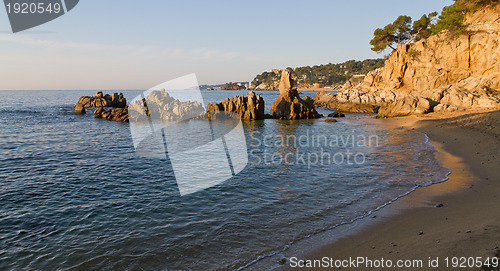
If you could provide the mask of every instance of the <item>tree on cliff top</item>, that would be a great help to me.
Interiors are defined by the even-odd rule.
[[[374,37],[370,42],[373,51],[380,52],[384,51],[388,47],[395,50],[398,44],[407,44],[419,39],[426,38],[431,35],[431,30],[432,22],[437,15],[436,11],[428,15],[424,15],[418,20],[412,23],[411,17],[401,15],[391,24],[389,24],[382,29],[380,28],[376,29],[374,33]]]
[[[398,44],[406,44],[426,38],[434,34],[440,33],[441,31],[446,30],[451,34],[461,34],[466,30],[465,19],[466,14],[470,12],[474,12],[484,7],[491,5],[498,4],[500,0],[455,0],[454,4],[443,8],[442,12],[437,21],[434,20],[438,14],[434,12],[427,15],[423,15],[420,19],[411,24],[412,19],[408,16],[399,16],[393,23],[381,28],[376,29],[374,33],[374,38],[369,42],[372,46],[372,50],[380,53],[388,47],[395,50]]]

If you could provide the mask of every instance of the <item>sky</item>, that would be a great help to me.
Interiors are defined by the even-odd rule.
[[[0,90],[97,90],[147,89],[160,83],[191,73],[196,73],[200,84],[219,84],[229,82],[251,81],[257,74],[274,69],[343,62],[351,59],[358,60],[383,57],[384,53],[378,54],[370,50],[369,42],[373,36],[373,31],[392,22],[400,15],[408,15],[415,19],[433,11],[441,11],[443,7],[452,4],[453,0],[342,0],[310,0],[306,1],[256,0],[197,1],[189,0],[162,1],[144,0],[140,1],[122,0],[81,0],[77,6],[66,14],[54,20],[26,31],[12,33],[5,8],[0,11]]]

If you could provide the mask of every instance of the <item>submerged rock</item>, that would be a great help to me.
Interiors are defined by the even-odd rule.
[[[338,117],[345,117],[345,116],[344,114],[337,111],[336,112],[328,114],[328,117],[335,117],[333,118]]]
[[[280,95],[273,103],[271,106],[271,114],[273,118],[290,120],[299,119],[312,119],[319,118],[320,116],[315,109],[313,101],[308,97],[304,100],[300,97],[294,85],[293,79],[291,77],[291,72],[288,70],[283,70],[279,86]]]

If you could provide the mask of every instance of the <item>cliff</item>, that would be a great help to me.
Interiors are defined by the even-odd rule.
[[[370,72],[359,86],[344,90],[335,96],[336,102],[360,104],[372,104],[382,106],[379,115],[390,116],[444,110],[465,110],[469,108],[497,107],[500,103],[500,4],[494,6],[486,8],[466,16],[467,31],[459,36],[455,36],[445,31],[441,33],[408,45],[399,45],[386,61],[384,67]],[[317,96],[315,100],[320,100]]]

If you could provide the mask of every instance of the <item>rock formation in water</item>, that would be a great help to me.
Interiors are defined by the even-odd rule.
[[[265,104],[263,99],[260,95],[256,95],[252,90],[245,96],[236,96],[232,98],[227,98],[221,102],[207,105],[207,112],[222,111],[228,111],[233,112],[239,115],[241,119],[250,120],[261,120],[265,118],[264,109]]]
[[[163,89],[153,91],[146,97],[142,99],[131,103],[128,108],[131,120],[138,121],[147,120],[147,117],[165,122],[186,120],[197,117],[205,112],[203,105],[197,101],[181,101],[170,96],[168,92]]]
[[[80,97],[77,103],[82,105],[86,108],[112,107],[117,108],[124,108],[127,106],[127,102],[122,93],[114,93],[110,96],[109,94],[103,95],[103,92],[100,91],[96,93],[96,96],[84,96]]]
[[[391,54],[383,67],[368,73],[361,85],[344,90],[332,97],[328,97],[323,94],[313,98],[316,106],[338,107],[341,112],[353,106],[355,112],[362,111],[353,105],[366,105],[380,107],[379,116],[397,116],[447,110],[452,111],[476,108],[488,108],[500,106],[500,3],[466,16],[467,32],[458,36],[453,36],[446,32],[441,33],[408,45],[399,45],[395,51]]]
[[[85,108],[81,103],[77,103],[74,107],[74,113],[79,114],[86,114]]]
[[[97,108],[94,112],[94,117],[123,122],[128,122],[128,116],[127,103],[122,93],[114,93],[111,95],[107,94],[105,95],[100,91],[96,93],[96,96],[81,96],[78,101],[74,107],[74,112],[78,114],[86,114],[86,108]]]
[[[94,112],[94,116],[95,118],[99,118],[106,119],[112,121],[125,122],[129,122],[129,117],[127,108],[112,108],[106,109],[102,107],[98,107]]]
[[[273,118],[290,120],[299,119],[310,119],[319,118],[320,116],[315,109],[314,105],[313,100],[308,97],[304,100],[300,97],[294,85],[294,81],[291,77],[291,72],[285,68],[282,73],[279,85],[279,89],[280,93],[279,97],[274,101],[271,107],[271,114]]]

